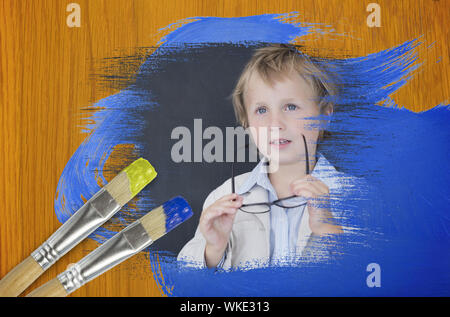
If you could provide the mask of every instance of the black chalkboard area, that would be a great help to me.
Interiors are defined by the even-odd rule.
[[[226,143],[226,127],[237,127],[230,96],[241,72],[251,56],[255,48],[263,45],[259,43],[254,45],[193,45],[156,51],[143,65],[134,85],[137,90],[147,91],[152,106],[136,112],[145,122],[142,132],[137,138],[137,143],[142,144],[141,155],[149,160],[157,168],[158,176],[149,187],[149,195],[155,203],[161,203],[177,195],[183,196],[190,204],[194,212],[193,217],[153,244],[152,250],[165,251],[172,255],[177,255],[180,250],[194,236],[202,210],[203,203],[209,193],[231,177],[231,163],[226,160]],[[223,159],[218,162],[206,162],[202,154],[195,150],[195,146],[203,148],[213,139],[203,139],[203,133],[209,127],[218,127],[223,133]],[[191,149],[190,161],[175,162],[172,153],[174,145],[181,140],[182,136],[171,138],[173,131],[180,127],[186,127],[190,134]],[[236,175],[249,171],[257,164],[253,162],[235,163]],[[195,135],[194,123],[197,118],[197,131],[201,122],[200,132]]]

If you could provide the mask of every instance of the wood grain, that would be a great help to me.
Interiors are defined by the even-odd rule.
[[[450,18],[449,1],[444,0],[360,1],[325,0],[321,1],[211,1],[207,0],[161,1],[79,0],[75,1],[47,0],[2,0],[0,6],[0,77],[1,83],[0,150],[0,277],[4,276],[61,225],[54,214],[54,200],[57,183],[66,164],[86,136],[80,128],[84,123],[81,109],[117,91],[102,88],[94,74],[98,71],[96,62],[108,57],[118,56],[137,47],[153,47],[162,35],[168,32],[158,30],[181,19],[198,16],[236,17],[272,13],[299,12],[305,22],[332,25],[336,32],[347,35],[338,39],[333,35],[326,35],[320,38],[310,36],[301,39],[303,44],[330,55],[351,57],[364,55],[393,47],[419,37],[425,43],[419,53],[419,60],[423,65],[410,82],[392,96],[398,104],[415,111],[421,111],[449,100],[449,55],[447,42],[449,38],[447,22]],[[140,255],[101,276],[70,296],[161,296],[144,255]],[[28,292],[53,278],[70,264],[76,262],[97,246],[95,242],[87,239],[47,271],[29,288]],[[382,27],[369,29],[366,24],[366,4],[376,1],[381,7]],[[76,1],[81,7],[81,28],[69,28],[66,24],[66,4]]]
[[[15,267],[5,276],[0,280],[0,297],[17,297],[43,273],[43,269],[36,261],[32,256],[28,256],[28,257]]]

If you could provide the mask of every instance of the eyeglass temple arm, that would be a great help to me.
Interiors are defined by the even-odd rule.
[[[232,192],[234,195],[235,191],[235,186],[234,171],[234,162],[232,162],[232,171],[231,180]]]
[[[309,175],[310,173],[309,158],[308,149],[305,136],[302,133],[302,135],[304,142],[305,149],[306,161],[306,174]]]

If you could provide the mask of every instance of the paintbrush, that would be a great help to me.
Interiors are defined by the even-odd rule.
[[[33,291],[26,297],[64,297],[76,290],[103,273],[141,251],[166,234],[180,224],[192,216],[192,212],[191,208],[184,198],[178,196],[168,201],[159,207],[154,209],[115,235],[93,251],[77,263],[71,266],[65,271],[52,280]]]
[[[140,158],[123,170],[91,198],[77,211],[56,231],[38,248],[28,257],[9,272],[0,282],[0,296],[18,296],[46,270],[65,254],[95,230],[109,219],[145,187],[149,183],[155,178],[157,174],[155,170],[147,160]]]

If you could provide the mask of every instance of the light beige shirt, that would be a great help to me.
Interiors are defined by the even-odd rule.
[[[232,268],[251,268],[268,266],[270,262],[270,213],[256,214],[250,214],[238,211],[236,215],[223,261],[222,268],[226,270]],[[326,184],[332,194],[337,195],[347,187],[352,186],[352,178],[343,173],[337,171],[324,157],[315,165],[314,176]],[[183,247],[178,256],[178,260],[189,266],[204,268],[205,264],[204,256],[206,241],[199,229],[197,228],[194,237]],[[311,248],[307,251],[307,246],[312,246],[312,232],[309,226],[309,214],[306,206],[299,224],[296,248],[299,257],[323,257],[327,255],[319,248]],[[257,184],[253,184],[248,189],[252,171],[235,177],[236,192],[243,195],[245,204],[257,203],[268,201],[268,191]],[[203,211],[220,198],[231,193],[231,178],[210,193],[204,203]],[[342,216],[332,210],[333,215],[336,219]]]

